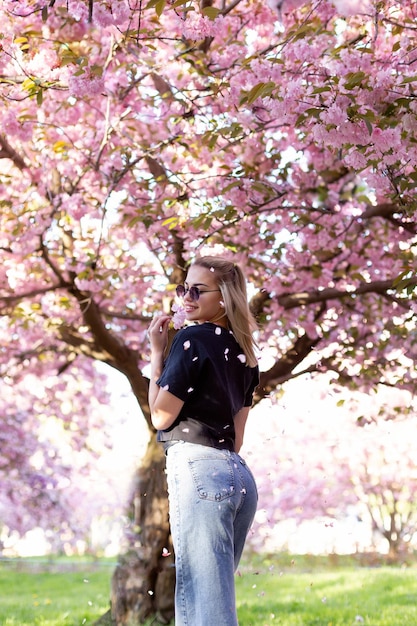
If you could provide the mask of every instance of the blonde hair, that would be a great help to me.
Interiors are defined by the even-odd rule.
[[[223,302],[230,329],[244,353],[246,357],[246,364],[251,367],[257,366],[257,361],[255,350],[256,345],[253,336],[253,332],[258,329],[257,323],[250,310],[247,295],[246,280],[242,270],[239,266],[221,257],[213,256],[204,256],[195,259],[191,264],[206,268],[213,272],[221,292]]]

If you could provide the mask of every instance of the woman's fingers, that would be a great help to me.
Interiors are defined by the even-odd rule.
[[[169,322],[172,317],[165,315],[161,315],[153,318],[151,322],[148,330],[148,334],[151,339],[156,342],[161,338],[165,341],[168,330]]]

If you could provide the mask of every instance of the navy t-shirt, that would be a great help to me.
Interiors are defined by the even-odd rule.
[[[251,406],[254,391],[259,382],[259,367],[247,367],[245,355],[230,330],[206,321],[206,323],[187,327],[178,332],[175,337],[161,375],[157,382],[159,386],[185,402],[176,420],[168,429],[158,431],[157,440],[163,442],[180,440],[233,450],[235,441],[234,416],[243,406]]]

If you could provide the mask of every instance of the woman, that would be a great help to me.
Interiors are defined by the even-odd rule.
[[[257,327],[248,307],[245,279],[240,267],[220,257],[200,257],[190,266],[184,286],[177,286],[177,295],[182,297],[187,321],[196,323],[179,331],[175,337],[165,364],[164,354],[167,344],[170,315],[155,316],[149,328],[151,347],[151,373],[149,400],[152,422],[166,451],[171,530],[175,554],[176,571],[175,626],[237,626],[234,576],[257,506],[257,492],[253,477],[245,462],[238,454],[242,444],[245,426],[259,374],[252,332]]]

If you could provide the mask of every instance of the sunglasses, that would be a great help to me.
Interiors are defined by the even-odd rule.
[[[197,301],[202,294],[207,293],[219,291],[220,293],[220,289],[208,290],[200,290],[198,287],[194,286],[187,288],[183,285],[178,285],[176,288],[176,295],[181,298],[184,298],[186,295],[188,293],[192,301]]]

